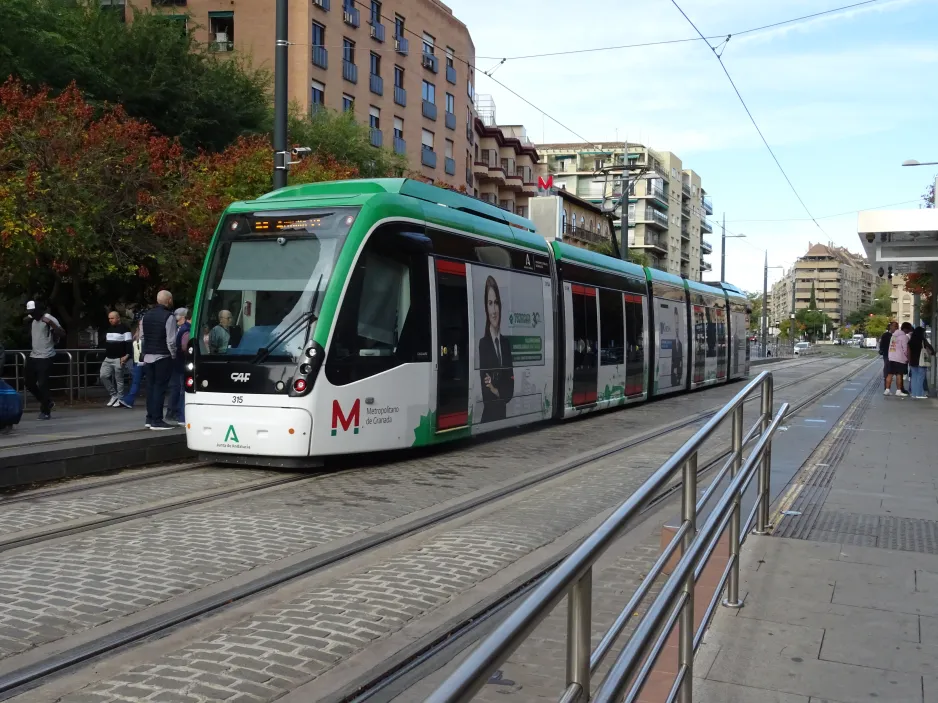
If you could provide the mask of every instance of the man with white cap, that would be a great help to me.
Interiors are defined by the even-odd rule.
[[[56,318],[44,311],[41,305],[35,301],[28,301],[26,307],[27,313],[31,321],[31,350],[26,369],[26,387],[40,404],[39,420],[51,420],[51,410],[54,404],[51,398],[49,382],[55,351],[55,342],[64,336],[64,331]]]

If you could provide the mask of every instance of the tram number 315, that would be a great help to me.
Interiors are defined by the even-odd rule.
[[[232,404],[242,404],[243,402],[243,396],[239,395],[234,395],[231,400]]]

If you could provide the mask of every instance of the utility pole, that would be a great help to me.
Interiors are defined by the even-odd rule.
[[[764,280],[762,304],[762,323],[761,327],[762,333],[762,354],[765,358],[767,347],[767,331],[768,327],[767,320],[768,320],[767,313],[767,296],[768,290],[767,286],[768,274],[767,249],[765,253],[764,274]]]
[[[795,265],[793,265],[791,283],[792,290],[791,307],[790,319],[789,336],[793,356],[793,352],[795,341],[794,336],[795,332],[796,302],[796,294],[795,290],[796,286],[796,270]]]
[[[274,98],[275,108],[273,138],[274,161],[273,188],[278,189],[287,186],[288,152],[287,115],[288,95],[288,0],[276,0],[275,80],[275,91]]]
[[[721,249],[721,260],[720,281],[722,282],[726,281],[725,268],[726,259],[725,250],[726,242],[725,213],[723,213],[722,224]]]

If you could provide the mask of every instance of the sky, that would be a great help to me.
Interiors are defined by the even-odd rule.
[[[747,236],[727,240],[726,279],[749,291],[762,291],[765,251],[770,265],[788,267],[815,242],[829,242],[863,252],[856,231],[857,211],[885,206],[915,208],[938,172],[938,166],[901,167],[903,160],[938,161],[938,0],[884,0],[791,25],[733,36],[722,50],[724,64],[807,210],[787,183],[742,106],[713,52],[703,41],[528,59],[509,57],[694,37],[695,31],[670,0],[444,0],[468,27],[476,48],[477,93],[493,95],[499,124],[523,124],[535,143],[628,140],[673,153],[698,174],[714,205],[711,264],[715,278],[720,267],[720,225],[725,212],[727,233]],[[714,46],[732,33],[850,4],[858,0],[677,0],[683,10]],[[783,274],[781,269],[769,268],[769,285]]]

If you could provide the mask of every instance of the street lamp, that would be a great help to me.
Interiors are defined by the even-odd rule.
[[[920,162],[913,159],[903,161],[902,165],[903,167],[918,166],[923,166],[938,165],[938,162]],[[935,186],[933,193],[933,205],[938,208],[938,175],[936,175]]]
[[[726,259],[726,239],[731,238],[745,238],[746,234],[726,235],[725,224],[724,224],[721,237],[721,272],[720,281],[722,282],[726,281],[725,269]]]

